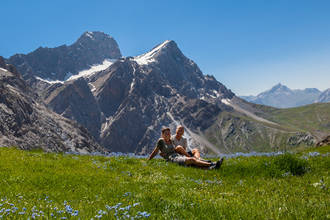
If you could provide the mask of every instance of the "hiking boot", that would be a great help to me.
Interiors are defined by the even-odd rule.
[[[214,170],[215,169],[219,169],[221,166],[224,160],[224,158],[221,158],[220,160],[216,162]]]
[[[216,164],[212,163],[212,165],[207,168],[210,170],[216,169]]]

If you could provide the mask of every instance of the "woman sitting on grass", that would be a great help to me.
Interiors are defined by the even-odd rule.
[[[203,161],[198,159],[194,157],[190,157],[183,155],[181,155],[182,151],[182,147],[174,147],[173,143],[171,139],[171,133],[169,128],[163,128],[162,131],[162,136],[163,137],[158,140],[155,148],[149,157],[148,160],[150,160],[157,155],[159,151],[161,151],[160,155],[165,159],[168,161],[176,163],[180,165],[191,165],[202,168],[215,169],[219,169],[223,161],[223,159],[220,160],[216,162],[216,163]]]

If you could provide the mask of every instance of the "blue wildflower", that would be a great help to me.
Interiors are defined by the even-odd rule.
[[[127,192],[122,196],[127,197],[125,196],[130,196],[132,194],[130,192]]]
[[[309,152],[309,156],[313,157],[318,156],[321,154],[318,152]]]
[[[72,212],[72,216],[78,216],[79,212],[78,210],[75,210],[73,214]]]
[[[115,209],[119,208],[122,204],[123,203],[117,203],[114,207]]]
[[[150,214],[145,211],[143,212],[138,212],[137,214],[143,217],[147,218],[151,216],[151,214]]]
[[[26,212],[20,212],[17,214],[22,215],[26,214],[24,213]]]
[[[95,218],[99,219],[102,218],[102,215],[95,215]]]
[[[71,205],[66,205],[65,210],[66,208],[66,212],[71,213],[72,213],[73,209],[69,206]]]

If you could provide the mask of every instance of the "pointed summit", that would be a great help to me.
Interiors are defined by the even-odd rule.
[[[268,91],[267,91],[268,93],[279,92],[277,91],[283,92],[287,92],[291,93],[293,91],[291,90],[287,87],[288,86],[283,85],[280,83],[278,83],[278,84],[274,86]]]
[[[150,63],[154,63],[154,62],[158,61],[161,56],[165,56],[169,57],[174,56],[184,56],[180,50],[174,40],[167,40],[162,43],[158,45],[152,49],[148,52],[141,55],[135,57],[134,60],[140,65],[146,65]]]

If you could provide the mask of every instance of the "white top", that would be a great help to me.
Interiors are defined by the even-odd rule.
[[[188,148],[187,141],[187,139],[186,138],[182,136],[179,141],[177,138],[176,140],[176,135],[173,135],[171,138],[172,141],[175,147],[179,145],[183,147],[186,151],[190,151],[190,148]]]

